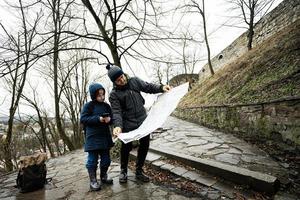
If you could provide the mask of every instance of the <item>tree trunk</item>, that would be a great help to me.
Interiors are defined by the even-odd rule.
[[[53,125],[50,121],[46,120],[48,121],[46,122],[49,132],[49,133],[51,136],[56,147],[57,155],[62,155],[62,154],[59,147],[59,138],[56,138],[55,134],[56,136],[55,129],[55,125]],[[54,133],[52,131],[53,129]]]
[[[211,61],[210,49],[208,39],[206,26],[205,11],[204,4],[204,0],[202,0],[203,10],[202,14],[203,22],[203,27],[205,39],[205,41],[207,49],[208,65],[212,76],[213,74],[214,76],[214,72]]]
[[[251,50],[252,49],[252,45],[254,33],[254,6],[251,10],[250,8],[250,19],[248,32],[247,39],[248,37],[248,42],[247,46],[248,50]]]
[[[106,44],[110,50],[115,66],[116,65],[120,67],[121,67],[120,57],[119,57],[117,49],[117,44],[116,35],[114,35],[114,44],[108,35],[107,32],[100,19],[97,15],[92,6],[89,0],[82,0],[83,3],[90,12],[95,20],[100,31],[103,37],[103,39]],[[113,34],[117,34],[115,31]]]
[[[6,139],[4,143],[4,151],[5,169],[7,171],[12,171],[13,169],[12,157],[11,152],[11,147],[10,149],[12,137],[13,118],[12,110],[10,110],[10,117],[8,121],[8,129]]]
[[[55,4],[53,5],[54,9],[53,11],[54,31],[54,49],[53,60],[54,90],[55,110],[55,117],[57,129],[60,136],[64,142],[68,147],[69,151],[75,150],[74,146],[71,141],[67,136],[62,126],[62,122],[60,114],[60,107],[59,109],[60,102],[60,98],[58,88],[58,71],[59,51],[59,47],[60,33],[58,32],[60,29],[60,22],[59,3],[61,2],[57,2],[56,1],[57,5]]]
[[[37,115],[38,113],[39,122],[41,130],[43,141],[43,143],[45,147],[45,151],[46,153],[46,148],[47,146],[51,157],[55,157],[54,153],[50,144],[47,137],[46,131],[46,127],[44,125],[44,121],[39,110],[38,111],[38,107],[36,105]]]
[[[58,66],[58,49],[56,46],[54,51],[57,52],[57,53],[54,53],[54,59],[53,63],[54,67],[54,89],[55,107],[55,117],[57,129],[59,134],[64,142],[69,147],[67,148],[71,151],[75,149],[72,143],[65,133],[63,127],[62,129],[62,124],[61,120],[59,104],[58,85],[58,69],[57,71]]]
[[[247,36],[248,40],[247,46],[248,50],[251,50],[252,49],[253,37],[254,36],[253,23],[251,24],[253,25],[250,24]]]

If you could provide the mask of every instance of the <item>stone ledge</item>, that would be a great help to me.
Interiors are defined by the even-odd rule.
[[[163,157],[155,153],[150,152],[149,151],[145,162],[152,165],[155,168],[160,170],[167,171],[183,178],[196,182],[209,187],[213,187],[213,186],[217,181],[212,177],[208,176],[204,176],[195,172],[195,171],[186,169],[181,167],[177,167],[171,164],[169,164],[160,159],[158,159],[152,162],[150,161],[148,156],[149,154],[151,155],[150,157],[154,156],[162,158],[160,157]],[[137,152],[135,151],[131,151],[130,154],[131,157],[137,158]]]
[[[208,174],[199,174],[195,171],[193,170],[189,170],[182,167],[177,167],[171,164],[169,164],[160,159],[157,160],[152,162],[149,161],[147,155],[146,162],[150,164],[151,164],[154,168],[172,173],[183,178],[196,182],[205,186],[213,188],[225,194],[232,199],[234,198],[234,194],[237,192],[232,186],[225,183],[219,181],[214,177]],[[132,151],[131,153],[130,151],[130,156],[135,158],[137,157],[137,153],[136,151]],[[147,152],[154,155],[159,156],[158,154],[151,152]]]
[[[256,190],[269,193],[274,193],[279,189],[280,183],[276,177],[258,172],[253,171],[243,168],[225,164],[218,162],[206,159],[202,159],[187,155],[181,154],[165,148],[159,147],[161,148],[151,147],[150,145],[150,151],[161,154],[174,159],[179,160],[199,170],[202,170],[208,173],[216,175],[230,181],[243,185],[247,185]]]

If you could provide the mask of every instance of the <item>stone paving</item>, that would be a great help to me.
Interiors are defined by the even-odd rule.
[[[243,140],[239,139],[232,135],[213,130],[208,128],[173,117],[169,117],[162,127],[166,132],[158,133],[153,133],[152,136],[151,147],[156,148],[165,148],[175,152],[199,158],[209,159],[247,169],[269,174],[280,178],[286,176],[287,172],[283,163],[278,163],[268,156],[265,152],[254,146],[249,144]]]
[[[152,152],[148,152],[146,160],[146,163],[151,164],[153,168],[159,169],[161,171],[165,171],[173,174],[186,180],[180,180],[183,181],[188,180],[197,183],[201,185],[198,189],[199,194],[205,199],[236,199],[236,195],[237,193],[244,196],[245,198],[247,197],[251,198],[251,195],[253,195],[253,191],[249,191],[248,188],[246,193],[241,189],[236,189],[236,185],[231,183],[227,183],[209,174],[200,171],[190,167],[186,168],[186,166],[178,166],[178,164],[169,164],[164,156],[161,156],[157,154]],[[132,156],[136,158],[137,157],[137,153],[134,149],[131,153]]]
[[[136,181],[133,173],[129,171],[129,178],[128,183],[120,185],[118,181],[119,169],[119,165],[116,163],[112,163],[109,172],[109,176],[113,178],[114,184],[110,186],[104,186],[101,191],[95,192],[89,192],[88,177],[84,164],[86,156],[83,150],[78,150],[57,158],[51,159],[47,162],[48,172],[47,177],[52,177],[53,179],[45,188],[34,192],[22,194],[14,187],[17,173],[13,173],[0,177],[0,199],[7,200],[11,199],[34,200],[73,199],[71,200],[82,199],[107,199],[120,200],[131,199],[129,200],[151,199],[155,200],[160,199],[165,200],[198,199],[200,198],[188,198],[166,188],[155,185],[151,183],[147,183],[143,184]]]
[[[127,184],[120,185],[118,181],[119,167],[119,163],[112,163],[108,174],[113,178],[114,182],[113,186],[104,186],[100,192],[89,192],[88,177],[85,167],[86,154],[82,150],[78,150],[57,158],[51,159],[47,162],[48,172],[47,177],[53,178],[52,182],[46,185],[45,189],[30,193],[22,194],[14,187],[17,174],[13,173],[0,177],[0,199],[86,199],[114,199],[118,200],[125,199],[192,199],[177,193],[173,190],[155,185],[152,183],[142,184],[136,181],[133,173],[129,171],[129,180]],[[247,143],[231,135],[216,131],[172,117],[169,117],[167,121],[163,126],[165,132],[152,134],[151,147],[171,149],[171,151],[198,158],[211,160],[273,175],[279,177],[287,174],[283,164],[274,161],[264,152],[258,148]],[[205,199],[234,199],[236,190],[233,185],[224,184],[208,174],[200,174],[175,165],[171,165],[161,160],[161,156],[149,153],[147,159],[154,166],[159,167],[163,170],[167,170],[177,175],[204,185],[210,189],[209,192],[203,190]],[[282,199],[280,195],[276,194],[275,199]],[[285,193],[283,199],[287,199]],[[292,196],[290,199],[297,199]]]

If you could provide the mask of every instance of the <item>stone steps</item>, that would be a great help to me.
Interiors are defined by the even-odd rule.
[[[166,168],[175,174],[178,170],[178,175],[183,176],[183,170],[178,168],[177,170],[175,167],[175,172],[172,168],[167,165],[163,164],[158,158],[160,156],[165,156],[172,159],[180,161],[183,163],[196,169],[210,174],[210,177],[202,178],[194,178],[198,175],[189,175],[187,178],[191,180],[194,179],[198,180],[201,184],[211,187],[218,187],[219,183],[213,181],[212,177],[216,176],[228,181],[239,184],[248,186],[257,191],[264,192],[269,194],[273,194],[278,191],[280,184],[277,178],[273,176],[259,172],[253,171],[243,168],[215,161],[216,160],[203,159],[180,153],[174,152],[174,150],[168,149],[164,147],[160,147],[150,146],[149,153],[150,160],[147,161],[154,165],[158,165],[162,168]],[[157,156],[152,156],[151,154],[155,155]]]
[[[236,193],[241,193],[241,191],[237,190],[232,184],[225,182],[214,176],[206,173],[198,172],[200,171],[189,167],[189,169],[188,169],[184,167],[171,164],[167,162],[166,163],[165,157],[157,153],[156,153],[149,151],[147,155],[146,162],[146,163],[150,164],[155,168],[164,171],[169,172],[173,174],[183,178],[197,183],[220,192],[222,194],[218,194],[214,192],[209,192],[205,195],[210,199],[219,199],[222,195],[226,200],[227,198],[231,199],[235,199],[236,195]],[[131,157],[137,158],[137,152],[134,150],[130,153]],[[244,197],[250,194],[247,194],[243,193]]]

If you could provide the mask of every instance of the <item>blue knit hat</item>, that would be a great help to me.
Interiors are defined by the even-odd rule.
[[[104,88],[101,84],[97,83],[91,83],[89,87],[89,91],[91,99],[94,100],[97,98],[96,94],[97,90],[102,89],[103,89],[105,93],[105,89]]]
[[[117,78],[124,74],[124,73],[121,68],[115,65],[109,64],[106,67],[106,68],[108,71],[108,75],[111,81],[114,82],[115,82]]]

